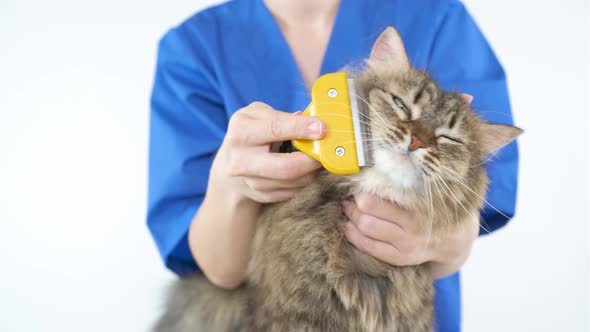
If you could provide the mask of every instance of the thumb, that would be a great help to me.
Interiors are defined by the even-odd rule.
[[[267,143],[295,139],[320,139],[325,135],[326,129],[326,125],[318,118],[310,116],[297,115],[289,113],[272,110],[267,110],[258,120],[258,125],[253,126],[252,130],[259,130],[260,137],[264,142],[259,143]]]

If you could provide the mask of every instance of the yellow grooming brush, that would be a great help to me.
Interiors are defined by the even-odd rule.
[[[314,84],[311,93],[312,100],[302,115],[318,117],[326,123],[328,130],[324,138],[320,140],[291,140],[294,147],[321,162],[325,169],[335,174],[351,174],[358,173],[361,167],[366,165],[369,157],[365,142],[367,131],[360,118],[362,114],[356,98],[354,80],[348,79],[346,73],[332,73],[321,76]]]

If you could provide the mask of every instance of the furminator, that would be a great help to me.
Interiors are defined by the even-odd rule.
[[[311,91],[312,100],[303,113],[304,116],[314,116],[324,121],[328,130],[324,138],[320,140],[291,140],[294,147],[317,160],[331,173],[344,175],[358,173],[361,167],[369,163],[368,133],[367,118],[358,103],[354,80],[347,77],[345,72],[326,74],[320,77],[314,84]]]

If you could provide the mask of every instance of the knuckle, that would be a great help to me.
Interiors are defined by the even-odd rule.
[[[406,260],[406,265],[417,265],[419,260],[421,250],[417,247],[413,247],[407,255]]]
[[[255,101],[251,103],[245,108],[249,110],[263,109],[267,108],[267,105],[264,103],[257,101]]]
[[[427,237],[421,235],[415,238],[416,246],[417,247],[421,249],[421,250],[428,247],[428,243],[429,241]]]
[[[362,250],[370,252],[374,250],[375,246],[374,241],[367,237],[363,237],[360,241],[360,245]]]
[[[411,237],[407,237],[402,241],[398,244],[399,250],[409,255],[413,255],[415,253],[417,246],[415,240],[410,236]]]
[[[279,169],[279,174],[280,178],[289,180],[297,177],[297,169],[295,165],[294,164],[287,161],[285,161],[278,163],[277,166]]]
[[[357,226],[362,233],[367,234],[372,234],[374,230],[375,226],[375,222],[373,219],[366,215],[360,215],[357,221]]]
[[[413,265],[414,259],[412,255],[410,254],[406,254],[404,255],[398,259],[398,264],[401,266],[408,266]]]
[[[307,133],[307,129],[314,121],[313,119],[309,119],[309,117],[296,117],[293,121],[294,127],[293,125],[293,129],[296,133],[294,134],[300,137],[305,137]]]
[[[409,262],[408,258],[404,257],[403,258],[399,258],[396,265],[402,266],[406,266],[410,265]]]
[[[298,183],[300,186],[304,186],[308,185],[313,182],[314,178],[315,178],[314,174],[310,174],[304,176],[299,179]]]
[[[260,202],[263,203],[273,203],[274,196],[273,193],[267,192],[261,192],[260,194],[259,192]]]
[[[359,209],[363,211],[372,211],[375,207],[374,201],[371,196],[365,193],[362,193],[357,196],[355,200]]]
[[[279,118],[275,116],[271,117],[269,122],[270,130],[270,134],[272,138],[278,138],[282,136],[282,126],[281,122]]]
[[[266,195],[265,195],[267,204],[268,203],[276,203],[280,201],[278,195],[274,193],[270,193]]]
[[[253,190],[259,192],[264,191],[266,188],[266,186],[262,183],[260,181],[246,180],[246,184]]]
[[[235,112],[230,118],[229,122],[229,126],[231,129],[231,127],[236,125],[236,123],[239,124],[239,123],[244,121],[248,117],[246,113],[247,112],[247,108],[243,108]]]
[[[413,247],[421,250],[422,249],[427,247],[429,239],[427,235],[420,232],[416,233],[414,233],[410,235],[410,240],[412,244],[413,242]]]
[[[245,122],[247,117],[244,113],[244,111],[240,110],[232,115],[230,119],[228,125],[228,129],[224,139],[232,145],[240,144],[243,140],[242,131],[244,131],[240,129],[246,126]]]
[[[408,246],[410,248],[416,247],[420,239],[419,238],[414,232],[410,231],[406,231],[405,234],[405,239]]]
[[[242,142],[242,138],[238,133],[237,135],[237,131],[229,130],[228,129],[227,135],[226,133],[225,140],[232,146],[238,145]]]
[[[229,174],[232,176],[241,176],[245,174],[245,170],[244,163],[235,156],[231,156],[229,159]]]
[[[283,193],[281,193],[280,198],[281,203],[283,201],[285,201],[291,199],[295,194],[295,192],[293,191],[287,191]]]
[[[289,197],[287,193],[277,192],[271,192],[263,194],[265,195],[266,202],[271,203],[276,203],[281,202],[285,200]]]

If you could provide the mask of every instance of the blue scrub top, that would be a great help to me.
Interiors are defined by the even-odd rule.
[[[189,250],[187,236],[189,225],[204,197],[211,163],[225,135],[229,119],[234,112],[254,101],[264,102],[276,109],[291,112],[304,109],[309,101],[309,96],[293,56],[278,26],[262,0],[236,0],[201,11],[167,33],[160,42],[151,105],[149,171],[149,196],[147,222],[165,265],[180,276],[196,271],[198,267]],[[483,35],[461,2],[453,0],[342,0],[321,68],[321,74],[333,72],[351,63],[359,63],[369,55],[373,42],[388,25],[394,26],[402,35],[410,61],[418,68],[427,70],[444,88],[468,93],[474,96],[473,106],[485,120],[497,123],[513,124],[504,71]],[[517,179],[517,145],[513,143],[503,149],[497,157],[486,164],[492,182],[486,199],[509,218],[514,214]],[[437,331],[460,331],[460,286],[458,273],[436,282],[435,314]],[[485,227],[493,231],[504,225],[509,219],[488,206],[481,212]]]

